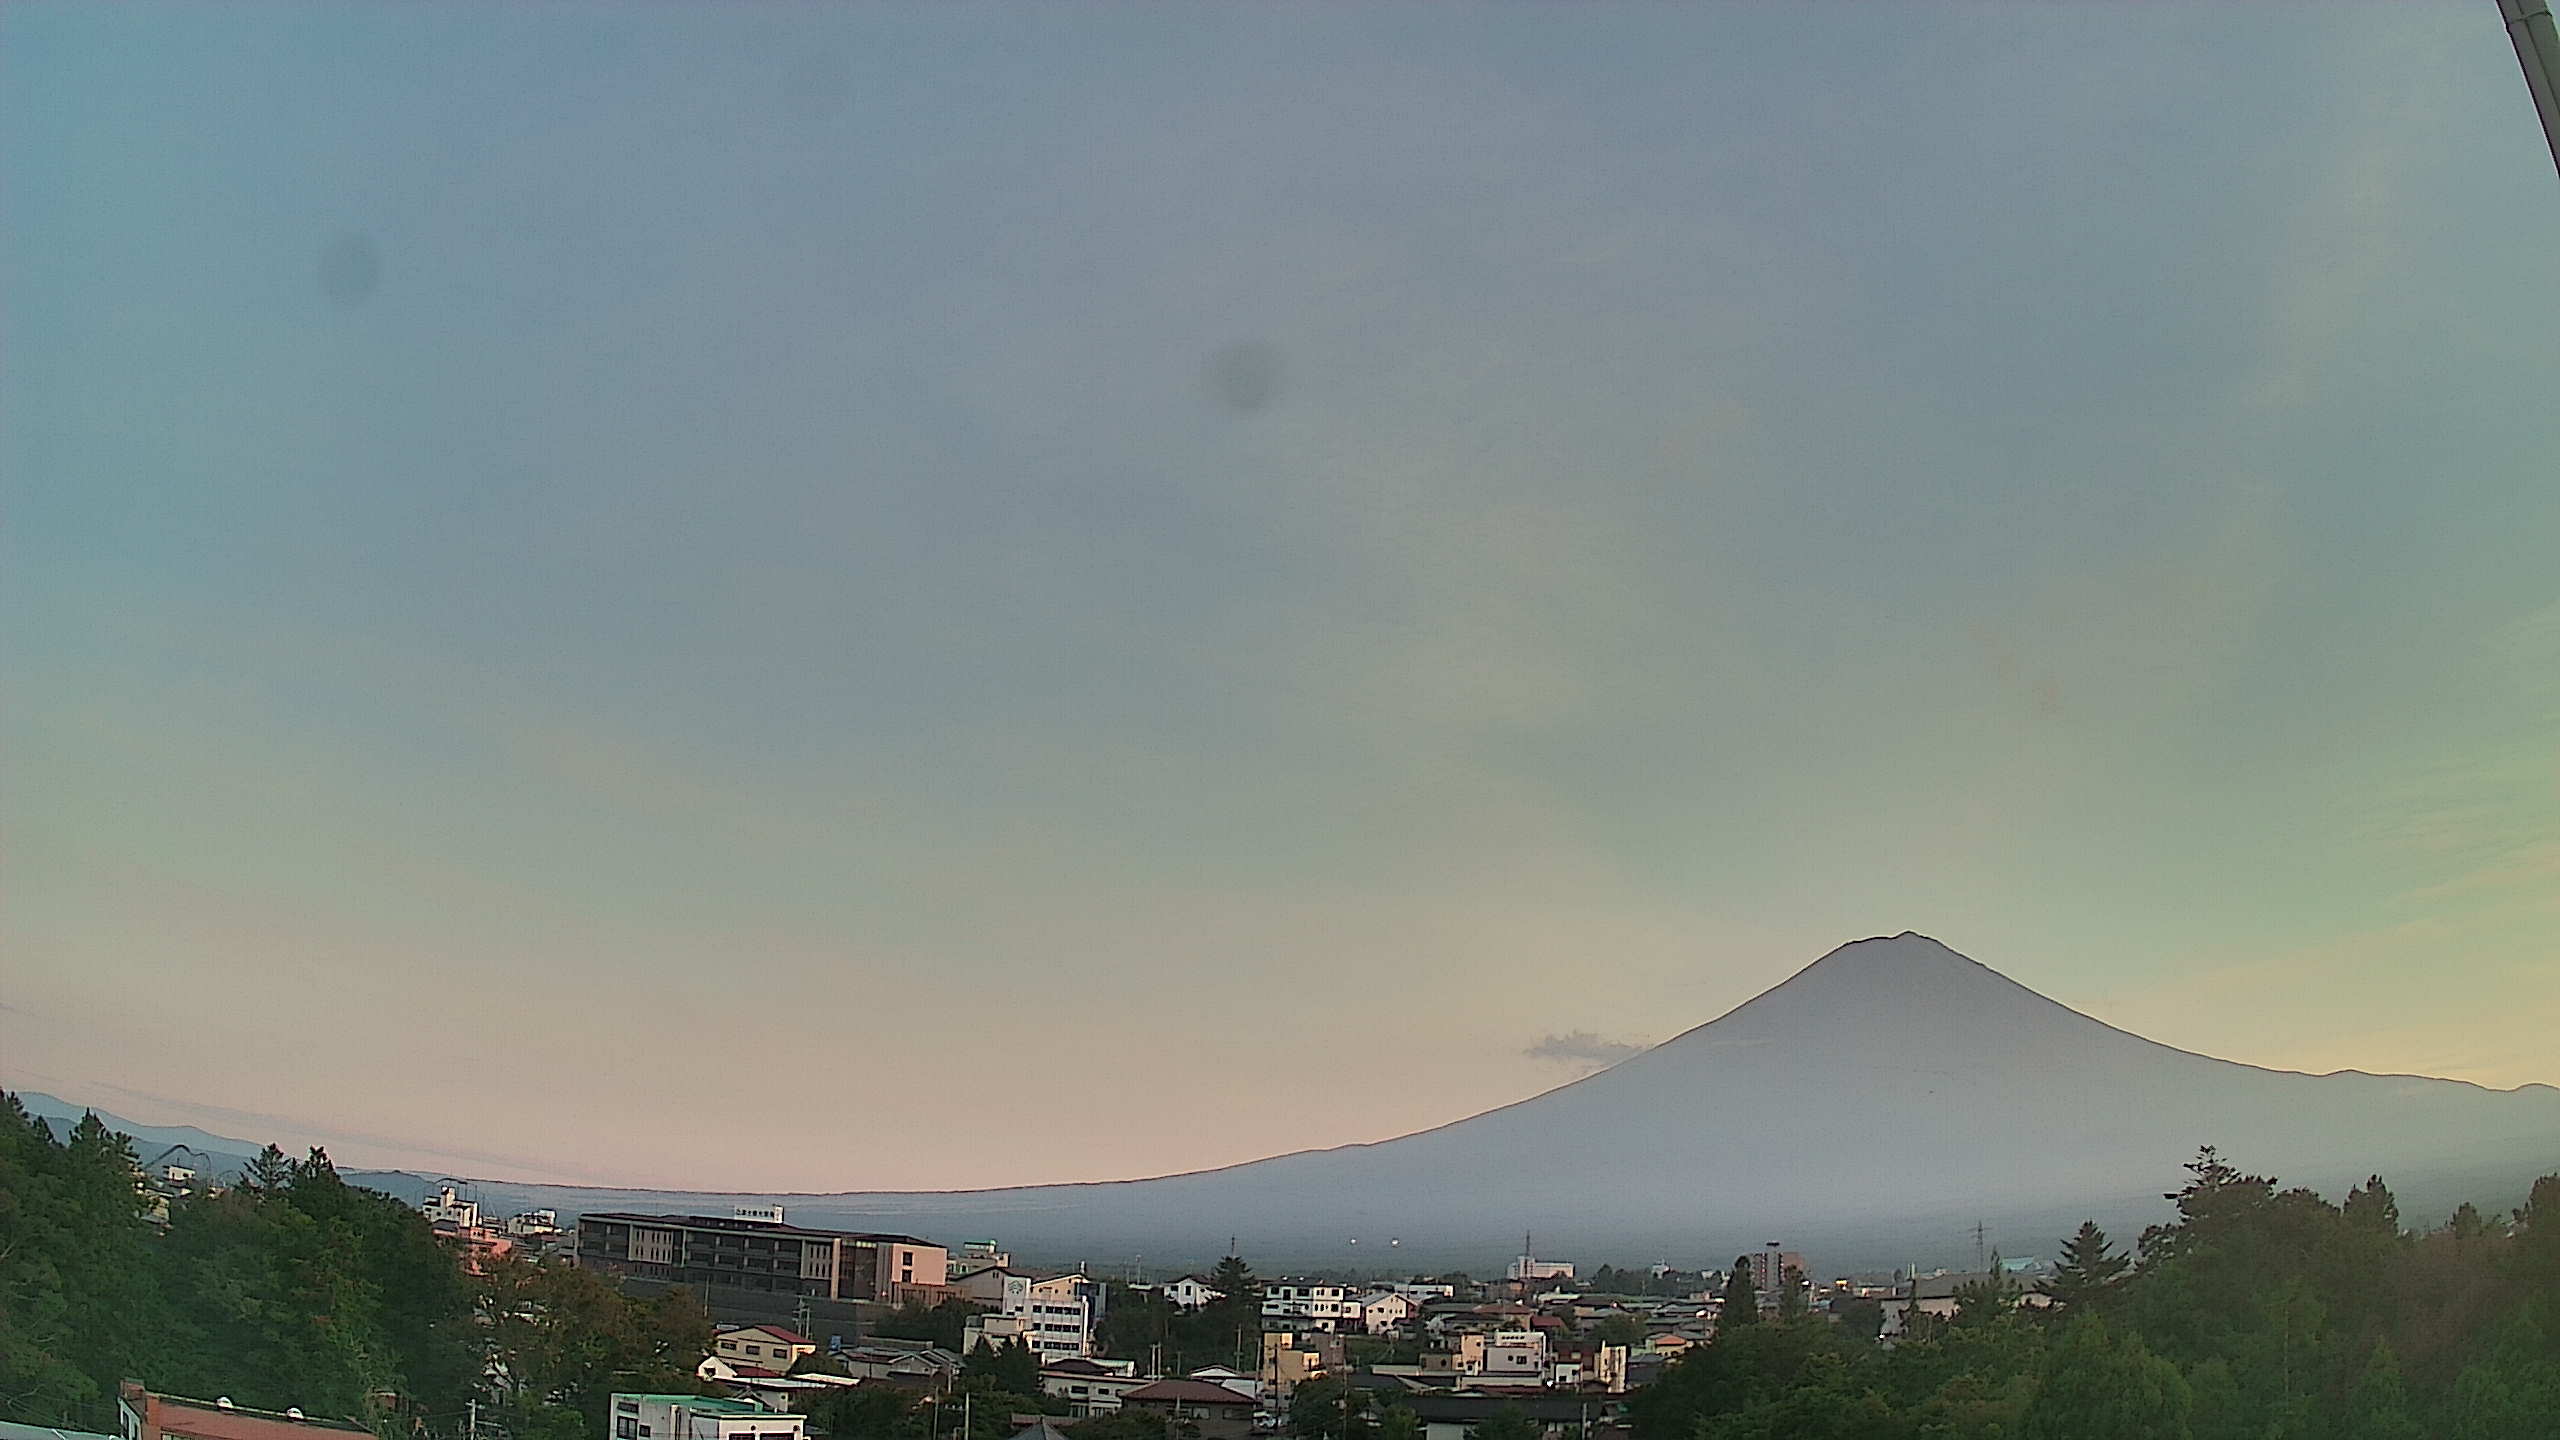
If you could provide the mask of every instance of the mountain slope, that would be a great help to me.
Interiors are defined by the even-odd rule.
[[[2043,1253],[2084,1214],[2125,1232],[2154,1217],[2199,1143],[2214,1143],[2244,1167],[2335,1193],[2375,1169],[2391,1178],[2413,1223],[2439,1216],[2461,1199],[2510,1204],[2533,1175],[2560,1168],[2560,1090],[2538,1085],[2510,1091],[2415,1077],[2277,1072],[2178,1051],[2082,1016],[1927,938],[1909,933],[1847,944],[1732,1012],[1606,1070],[1530,1099],[1406,1137],[1149,1180],[967,1192],[792,1196],[796,1221],[943,1235],[997,1235],[1029,1256],[1107,1260],[1144,1252],[1162,1261],[1216,1256],[1234,1235],[1249,1256],[1271,1264],[1484,1264],[1534,1229],[1541,1251],[1626,1262],[1662,1256],[1702,1262],[1781,1236],[1832,1269],[1964,1256],[1963,1229],[1989,1219],[2010,1253]],[[723,1213],[733,1196],[481,1183],[484,1205],[706,1211]],[[413,1193],[424,1182],[394,1175],[374,1182]]]

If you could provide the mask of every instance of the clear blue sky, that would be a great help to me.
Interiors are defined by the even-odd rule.
[[[6,851],[0,1080],[171,1119],[484,1173],[770,1186],[952,1185],[1137,1174],[1393,1133],[1510,1100],[1719,1013],[1846,938],[1918,928],[2074,1006],[2179,1045],[2266,1064],[2560,1082],[2560,486],[2554,483],[2560,194],[2493,5],[2195,6],[10,6],[0,12],[0,648]]]

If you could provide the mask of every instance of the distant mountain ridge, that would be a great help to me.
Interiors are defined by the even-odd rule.
[[[2245,1168],[2335,1193],[2374,1170],[2392,1181],[2413,1224],[2467,1199],[2499,1205],[2560,1164],[2560,1089],[2538,1084],[2507,1091],[2428,1077],[2274,1071],[2177,1050],[2080,1014],[1926,937],[1908,932],[1844,945],[1731,1012],[1606,1069],[1531,1098],[1406,1136],[1152,1179],[955,1192],[876,1192],[781,1197],[801,1223],[1001,1237],[1021,1253],[1055,1259],[1154,1256],[1165,1262],[1221,1255],[1231,1234],[1257,1263],[1391,1268],[1484,1261],[1514,1253],[1522,1231],[1536,1231],[1542,1251],[1588,1259],[1713,1261],[1781,1236],[1829,1269],[1882,1267],[1905,1259],[1960,1258],[1972,1223],[1991,1223],[2010,1254],[2043,1253],[2083,1215],[2138,1229],[2200,1143],[2213,1143]],[[769,1193],[647,1191],[480,1181],[482,1202],[497,1209],[716,1211]],[[394,1171],[367,1180],[414,1198],[427,1181]]]

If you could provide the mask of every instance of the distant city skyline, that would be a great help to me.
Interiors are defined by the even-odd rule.
[[[1529,1095],[1717,1016],[1848,939],[1922,930],[2062,1003],[2170,1045],[2262,1066],[2560,1083],[2560,488],[2550,485],[2556,299],[2540,289],[2560,194],[2497,16],[2484,8],[1055,7],[225,9],[30,5],[0,9],[0,604],[0,825],[0,1079],[159,1122],[330,1143],[352,1162],[593,1183],[815,1190],[964,1187],[1159,1174],[1410,1132]]]

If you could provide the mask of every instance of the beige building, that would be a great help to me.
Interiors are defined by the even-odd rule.
[[[742,1325],[722,1328],[714,1334],[713,1351],[715,1355],[734,1364],[786,1373],[797,1360],[816,1353],[817,1347],[814,1342],[794,1331],[775,1325]]]

